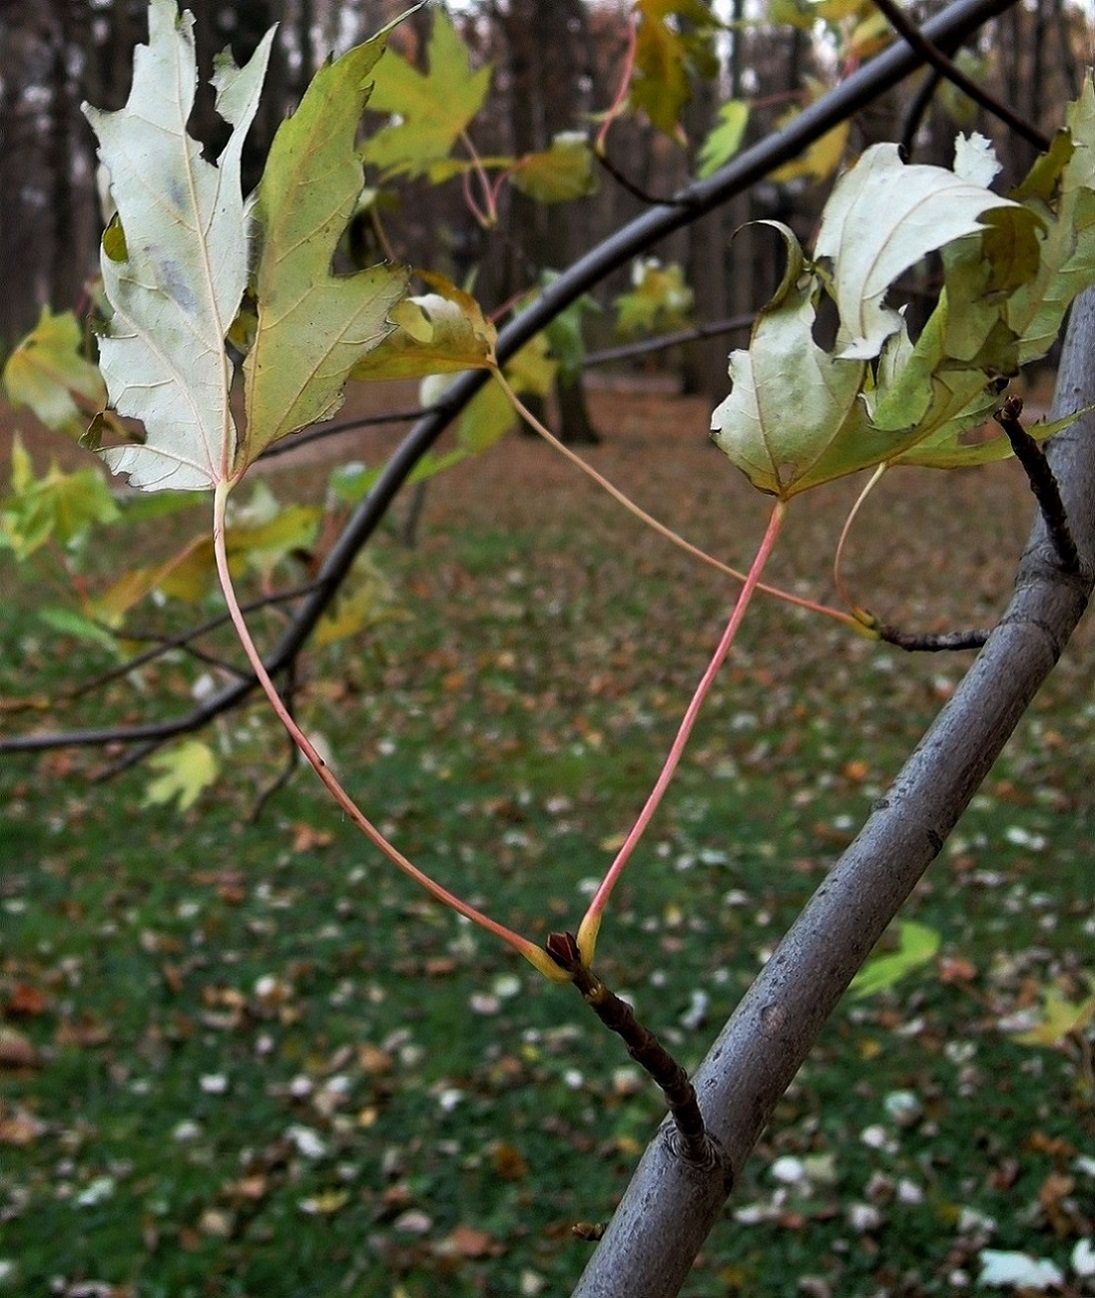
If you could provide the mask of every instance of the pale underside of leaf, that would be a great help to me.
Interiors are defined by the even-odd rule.
[[[878,355],[886,338],[899,329],[900,315],[884,304],[885,295],[897,277],[932,251],[980,228],[979,218],[987,210],[1016,204],[939,167],[902,164],[897,145],[883,144],[867,149],[856,165],[839,182],[827,206],[815,248],[815,257],[833,259],[833,290],[842,323],[838,344],[847,358],[869,359]]]
[[[273,33],[269,32],[243,70],[223,58],[214,77],[218,110],[233,129],[216,165],[207,161],[186,130],[197,82],[192,15],[178,19],[174,0],[150,0],[150,43],[135,50],[132,88],[124,109],[109,114],[85,105],[85,113],[96,132],[124,236],[125,258],[117,261],[107,249],[118,245],[105,238],[101,270],[113,314],[101,343],[100,364],[114,409],[145,423],[146,443],[104,450],[103,454],[113,471],[128,473],[131,485],[148,489],[205,489],[226,477],[234,451],[235,427],[229,407],[231,368],[223,341],[237,311],[247,277],[247,248],[239,165],[244,138],[256,111]]]

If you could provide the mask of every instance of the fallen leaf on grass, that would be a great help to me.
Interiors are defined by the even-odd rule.
[[[32,1017],[42,1014],[47,1007],[48,1002],[45,996],[38,988],[26,983],[15,983],[4,1007],[5,1014],[9,1017]]]
[[[55,1033],[55,1040],[58,1045],[72,1045],[84,1048],[90,1048],[105,1045],[111,1038],[111,1028],[88,1015],[84,1015],[79,1018],[62,1022]]]
[[[47,1130],[47,1125],[27,1109],[19,1108],[6,1116],[0,1113],[0,1144],[15,1147],[23,1147],[31,1144]]]
[[[28,1039],[22,1034],[11,1028],[0,1026],[0,1070],[9,1069],[13,1070],[36,1067],[39,1061],[36,1051]]]
[[[498,1256],[504,1252],[503,1246],[486,1231],[466,1226],[457,1226],[449,1235],[436,1246],[436,1252],[440,1255],[457,1256],[470,1259]]]

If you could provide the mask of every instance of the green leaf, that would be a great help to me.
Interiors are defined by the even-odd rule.
[[[331,275],[331,260],[363,190],[363,172],[354,141],[371,86],[366,79],[384,52],[387,31],[319,69],[297,111],[278,128],[256,196],[253,215],[255,240],[261,250],[254,282],[257,310],[256,336],[244,363],[247,428],[232,467],[237,474],[273,441],[311,423],[331,417],[342,403],[344,385],[353,367],[395,329],[388,315],[404,294],[410,273],[403,267],[376,266],[346,277]]]
[[[216,165],[202,158],[201,145],[186,133],[197,81],[192,14],[178,17],[174,0],[150,0],[148,45],[135,50],[132,87],[124,109],[110,113],[83,106],[98,138],[100,156],[107,169],[125,246],[119,250],[116,236],[105,235],[101,263],[104,285],[113,313],[100,346],[100,364],[112,405],[119,413],[143,420],[147,434],[145,444],[105,449],[102,454],[114,472],[129,474],[131,485],[147,489],[206,489],[227,477],[235,456],[235,426],[229,403],[231,367],[223,342],[238,309],[247,278],[248,252],[239,163],[245,134],[254,116],[273,34],[269,31],[245,69],[238,69],[227,54],[218,58],[213,82],[218,112],[233,128]]]
[[[851,997],[860,999],[873,995],[894,985],[913,970],[931,960],[937,952],[940,944],[939,932],[912,921],[900,921],[898,925],[898,948],[896,952],[871,957],[852,981],[848,992]]]
[[[145,792],[144,805],[165,805],[175,802],[179,811],[186,811],[192,806],[203,791],[214,783],[219,771],[217,759],[211,748],[201,740],[189,739],[167,750],[154,754],[149,760],[149,764],[161,773],[158,777],[150,781]]]
[[[710,176],[732,158],[740,149],[750,115],[750,106],[745,100],[731,100],[719,106],[718,113],[719,122],[709,133],[699,151],[697,174],[701,179]]]
[[[573,201],[593,193],[597,187],[597,177],[593,169],[593,155],[584,134],[577,132],[567,132],[556,135],[549,150],[527,155],[518,161],[509,178],[514,187],[535,201],[547,204]]]
[[[72,608],[61,606],[47,606],[37,610],[36,614],[39,620],[55,632],[98,646],[116,655],[119,649],[118,639],[102,625]]]
[[[98,368],[83,357],[80,326],[71,312],[54,314],[44,305],[37,326],[15,348],[4,367],[2,381],[9,400],[16,406],[27,405],[44,424],[51,428],[77,435],[82,432],[87,422],[73,398],[75,394],[98,409],[106,402],[106,390]]]
[[[1069,107],[1066,117],[1067,132],[1058,132],[1048,155],[1037,161],[1023,184],[1012,195],[1042,222],[1040,267],[1037,275],[1010,297],[1005,320],[1022,341],[1019,358],[1024,362],[1044,355],[1055,342],[1065,312],[1077,293],[1095,280],[1095,81],[1089,70],[1079,99]]]
[[[434,22],[427,48],[428,72],[422,73],[398,54],[390,55],[379,70],[370,103],[372,110],[392,114],[395,120],[375,134],[362,149],[363,160],[378,167],[386,178],[397,175],[419,176],[427,173],[432,165],[447,159],[450,151],[481,108],[490,86],[491,70],[489,64],[472,73],[467,50],[444,8],[434,8]]]
[[[899,314],[883,301],[895,279],[929,253],[963,236],[983,229],[979,219],[988,209],[1018,205],[939,167],[902,164],[897,144],[879,144],[868,149],[853,168],[843,176],[826,206],[815,247],[815,257],[832,261],[833,294],[840,314],[839,354],[850,359],[870,359],[878,355],[885,340],[902,326]]]
[[[866,412],[859,398],[867,367],[860,361],[833,357],[812,340],[816,314],[810,292],[795,291],[787,294],[781,303],[764,309],[755,321],[749,349],[733,351],[730,358],[731,393],[716,409],[712,418],[715,442],[757,488],[785,499],[820,482],[862,466],[850,459],[846,469],[840,459],[841,447],[853,450],[868,431]]]
[[[54,462],[43,477],[35,478],[31,462],[17,434],[12,447],[12,492],[0,505],[0,525],[4,539],[19,559],[25,559],[50,540],[65,545],[84,536],[94,524],[110,524],[119,517],[119,511],[100,472],[91,467],[66,474]]]

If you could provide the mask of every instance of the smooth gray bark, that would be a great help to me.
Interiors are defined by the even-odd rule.
[[[1062,651],[1088,604],[1095,561],[1095,415],[1089,414],[1050,443],[1049,456],[1060,485],[1085,572],[1080,578],[1062,573],[1039,517],[1017,568],[1014,594],[1005,613],[968,673],[852,843],[804,909],[729,1020],[693,1078],[704,1117],[721,1150],[721,1162],[709,1169],[690,1165],[674,1150],[671,1127],[664,1123],[647,1150],[605,1234],[578,1283],[572,1298],[671,1298],[678,1294],[742,1167],[775,1108],[850,981],[940,849]],[[1054,418],[1095,403],[1095,290],[1088,290],[1074,305],[1054,400]]]

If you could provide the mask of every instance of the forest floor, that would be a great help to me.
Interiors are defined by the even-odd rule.
[[[155,802],[155,765],[95,781],[120,750],[67,749],[0,762],[0,1294],[94,1294],[122,1298],[455,1298],[565,1295],[589,1255],[571,1225],[606,1219],[661,1115],[660,1100],[569,989],[559,989],[424,898],[359,841],[302,770],[252,816],[285,760],[282,741],[257,705],[206,732],[221,775],[188,811]],[[1095,992],[1091,879],[1095,777],[1087,622],[905,912],[939,947],[883,991],[845,1000],[780,1107],[684,1290],[688,1298],[988,1295],[993,1271],[1057,1267],[1061,1293],[1094,1292],[1095,1080],[1080,1009]],[[307,653],[295,705],[363,804],[411,857],[506,923],[535,937],[573,925],[649,787],[730,606],[731,585],[642,528],[539,441],[518,436],[428,482],[412,548],[403,543],[404,501],[368,553],[396,613],[363,635]],[[972,655],[914,656],[858,638],[836,623],[762,598],[751,609],[668,798],[612,902],[597,955],[600,972],[691,1068],[970,663]],[[1030,520],[1029,492],[1014,464],[950,475],[895,471],[854,527],[846,570],[854,596],[888,621],[924,631],[990,623],[1003,605]],[[634,387],[594,389],[592,409],[605,440],[588,459],[653,512],[720,558],[746,566],[768,508],[707,440],[708,405]],[[8,729],[143,721],[182,711],[220,669],[177,656],[76,699],[65,688],[111,663],[105,651],[51,631],[37,613],[64,594],[48,561],[33,572],[0,555],[7,608],[0,626],[0,696]],[[796,501],[769,578],[800,594],[832,599],[831,551],[859,484],[842,484]],[[272,461],[260,484],[283,502],[323,500],[330,448]],[[204,504],[123,542],[126,556],[163,553],[204,522]],[[378,463],[394,432],[345,433],[337,456]],[[111,576],[110,528],[87,555],[88,583]],[[167,629],[196,612],[169,603],[141,616]],[[895,925],[883,953],[919,934]],[[279,627],[273,612],[255,622],[264,641]]]

